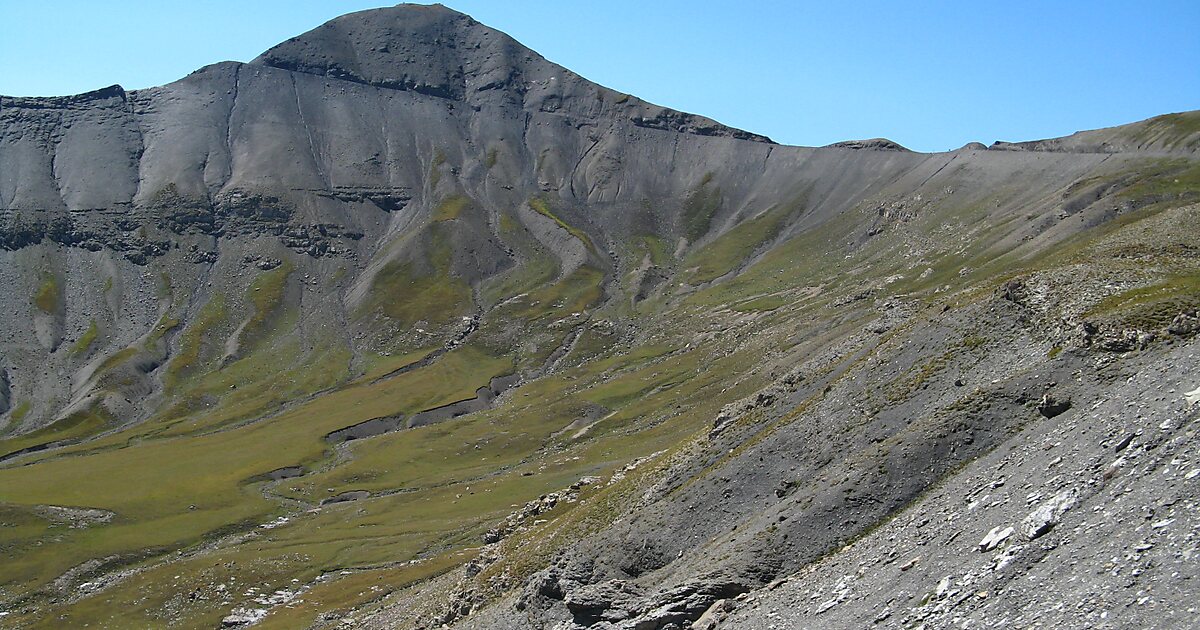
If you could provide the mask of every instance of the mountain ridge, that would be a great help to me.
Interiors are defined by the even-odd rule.
[[[1074,550],[1084,514],[1117,524],[1107,506],[1144,462],[1186,461],[1196,412],[1154,377],[1173,362],[1191,362],[1199,320],[1195,111],[1053,140],[921,154],[882,139],[795,148],[606,89],[556,66],[502,34],[447,9],[403,6],[348,15],[271,48],[254,61],[214,63],[166,86],[126,92],[117,85],[74,97],[0,99],[0,282],[11,289],[0,298],[0,514],[0,546],[14,558],[0,570],[1,627],[84,625],[331,627],[350,617],[371,627],[596,628],[754,627],[772,623],[753,604],[799,597],[786,580],[815,570],[830,604],[797,611],[796,624],[835,617],[848,628],[881,614],[884,625],[947,624],[959,613],[981,621],[1030,600],[975,545],[1048,497],[1071,492],[1086,507],[1054,508],[1048,536],[1007,535],[992,548],[1031,575],[1048,567],[1039,544]],[[968,528],[938,489],[988,484],[997,499],[979,505]],[[937,585],[946,573],[993,577],[987,598]],[[1189,529],[1160,527],[1154,565],[1188,572],[1168,556]],[[1183,507],[1194,494],[1180,477],[1157,513],[1192,522]],[[1076,476],[1035,474],[1062,465],[1045,453],[1085,452],[1088,467]],[[891,560],[835,582],[836,563],[858,553]],[[1153,427],[1109,412],[1127,404],[1148,408]],[[1009,452],[1020,479],[987,476]],[[890,578],[900,551],[928,556]],[[1074,611],[1047,607],[1047,619],[1078,625]],[[1083,555],[1089,572],[1120,548]],[[870,612],[849,605],[853,588],[873,602]]]

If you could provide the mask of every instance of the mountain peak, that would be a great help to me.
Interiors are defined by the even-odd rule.
[[[400,4],[393,7],[365,10],[336,18],[312,30],[272,47],[253,60],[250,64],[270,66],[302,73],[322,75],[389,88],[415,91],[429,95],[460,100],[465,96],[467,71],[479,72],[485,60],[496,52],[495,48],[519,48],[530,57],[537,56],[506,35],[479,23],[468,16],[441,5]]]
[[[332,20],[312,30],[274,46],[249,63],[260,65],[470,103],[474,108],[495,104],[593,119],[598,116],[614,115],[637,126],[700,135],[725,136],[770,143],[767,137],[726,126],[704,117],[671,110],[605,88],[553,63],[506,34],[442,5],[403,4],[392,7],[355,12]]]

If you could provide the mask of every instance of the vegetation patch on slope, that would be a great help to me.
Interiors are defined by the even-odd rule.
[[[791,212],[789,208],[776,206],[753,218],[742,222],[704,247],[689,254],[683,263],[685,267],[695,267],[694,271],[688,276],[688,281],[694,285],[714,280],[734,270],[766,242],[777,236]]]
[[[558,225],[584,244],[588,249],[594,253],[597,251],[589,236],[578,228],[567,223],[551,210],[550,206],[544,199],[538,198],[532,198],[529,202],[529,206],[538,213],[551,219]]]
[[[176,355],[167,368],[165,377],[167,389],[174,389],[181,378],[193,372],[203,361],[202,353],[205,347],[215,347],[215,340],[210,337],[217,326],[224,322],[227,316],[226,302],[223,295],[216,294],[200,310],[193,322],[184,332]]]
[[[280,266],[261,274],[251,283],[248,293],[248,299],[254,311],[242,332],[242,339],[254,340],[268,331],[275,316],[283,303],[288,279],[294,269],[293,264],[285,259]]]
[[[500,214],[500,235],[506,245],[513,250],[517,264],[510,269],[487,280],[481,291],[485,304],[493,305],[552,282],[560,272],[560,264],[528,231],[522,224],[506,211]]]
[[[85,354],[90,350],[98,335],[98,327],[94,318],[90,320],[89,326],[72,347],[72,354],[79,355]]]
[[[1155,117],[1143,123],[1133,125],[1133,137],[1138,140],[1145,141],[1160,141],[1166,148],[1194,148],[1200,145],[1200,118],[1200,111],[1187,112],[1168,114]]]
[[[603,272],[589,265],[583,265],[559,282],[531,292],[526,299],[528,307],[522,314],[527,319],[534,320],[549,316],[561,316],[584,311],[600,301],[603,295]]]
[[[45,274],[33,297],[33,303],[39,310],[47,314],[53,314],[57,313],[60,307],[61,297],[61,288],[57,277],[52,274]]]
[[[1118,313],[1123,325],[1144,330],[1158,330],[1167,327],[1175,316],[1182,312],[1194,311],[1200,307],[1200,273],[1176,276],[1148,286],[1135,288],[1107,297],[1086,314],[1093,317]]]
[[[683,210],[683,232],[689,242],[694,242],[709,232],[714,217],[719,211],[723,201],[720,188],[712,184],[713,173],[705,173],[698,185],[689,194],[684,203]]]
[[[418,275],[411,263],[394,262],[386,265],[376,275],[372,289],[372,300],[386,316],[406,326],[412,326],[421,320],[434,325],[446,323],[466,313],[470,302],[470,290],[463,281],[448,275]]]
[[[452,195],[442,200],[435,208],[433,214],[433,221],[438,222],[449,221],[458,219],[464,210],[469,207],[470,201],[466,196],[460,195]]]
[[[57,442],[71,441],[97,434],[112,423],[112,419],[100,407],[76,412],[43,428],[12,438],[0,440],[0,459],[29,448]],[[29,408],[27,401],[22,409],[21,417]],[[18,419],[14,411],[14,418]]]

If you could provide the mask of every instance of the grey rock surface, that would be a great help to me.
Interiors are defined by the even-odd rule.
[[[1192,387],[1192,375],[1200,360],[1195,341],[1147,361],[1111,388],[1086,389],[1089,405],[1064,421],[1042,420],[1024,429],[1020,436],[978,460],[898,516],[836,555],[794,574],[784,587],[747,597],[720,627],[816,628],[821,627],[1195,627],[1200,609],[1189,604],[1196,574],[1197,510],[1196,412],[1189,409],[1180,393]],[[978,554],[968,547],[990,528],[1021,523],[1040,525],[1062,519],[1052,530],[1024,529],[1024,537],[1010,537],[990,553]],[[1122,455],[1112,453],[1112,436],[1133,425],[1141,435]],[[820,602],[840,584],[849,586],[849,604],[820,612]],[[998,479],[1020,480],[995,487]]]
[[[529,267],[545,267],[547,282],[594,272],[604,311],[555,314],[575,329],[536,365],[522,364],[524,350],[548,339],[544,326],[506,325],[488,341],[513,353],[516,372],[413,415],[379,416],[322,435],[341,458],[347,442],[481,411],[529,380],[553,373],[589,329],[625,335],[632,347],[649,338],[632,308],[655,299],[714,324],[691,335],[687,348],[756,349],[771,383],[708,415],[693,440],[524,504],[482,535],[477,558],[374,608],[364,627],[562,628],[571,629],[954,627],[1195,627],[1194,598],[1198,469],[1195,428],[1200,391],[1194,303],[1127,325],[1094,316],[1105,297],[1158,283],[1169,271],[1135,261],[1194,256],[1196,202],[1191,190],[1140,193],[1148,163],[1161,185],[1195,168],[1194,112],[1053,140],[919,154],[882,139],[797,148],[597,86],[468,17],[440,6],[402,6],[350,14],[272,48],[251,62],[214,64],[166,86],[128,92],[116,86],[70,98],[0,98],[0,365],[0,436],[19,439],[58,422],[103,417],[109,432],[137,424],[172,402],[171,380],[193,369],[227,367],[281,337],[297,347],[278,370],[340,362],[360,374],[370,358],[429,351],[391,376],[433,360],[477,337],[482,321],[522,295],[493,290]],[[812,321],[688,302],[700,290],[729,282],[780,250],[803,254],[878,252],[839,269],[836,281],[785,296],[820,304]],[[607,523],[565,543],[529,574],[486,582],[543,515],[592,484],[623,488],[634,487]],[[1039,261],[1093,239],[1117,220],[1164,200],[1162,238],[1109,244],[1130,265],[1099,270],[1073,258],[1055,268],[987,275],[994,260]],[[404,307],[422,280],[463,289],[461,312],[424,311],[407,320],[380,313],[374,301],[385,291]],[[737,239],[765,224],[771,226],[743,257],[692,286],[688,255]],[[0,454],[14,467],[35,452],[83,440],[71,436]],[[604,412],[598,406],[563,424],[582,437]],[[253,624],[265,611],[231,610],[226,626]],[[372,492],[354,489],[324,499],[331,504],[370,500]],[[755,346],[767,325],[786,331],[787,343]],[[256,323],[281,311],[285,328],[270,338]],[[275,482],[307,473],[299,464],[264,474]],[[656,238],[670,264],[633,246]],[[915,277],[931,285],[901,294],[887,288]],[[185,401],[202,409],[218,397],[207,393]],[[713,397],[742,383],[734,374]],[[979,283],[951,293],[952,281]]]

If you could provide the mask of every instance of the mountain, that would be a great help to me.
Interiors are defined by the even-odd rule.
[[[0,349],[0,584],[0,627],[395,627],[562,628],[815,627],[1083,624],[1189,627],[1197,614],[1167,602],[1192,598],[1196,489],[1194,387],[1200,278],[1198,111],[1055,139],[918,154],[882,138],[796,148],[596,85],[464,15],[440,6],[402,5],[347,15],[272,48],[249,63],[218,62],[165,87],[128,91],[116,86],[68,98],[0,98]]]

